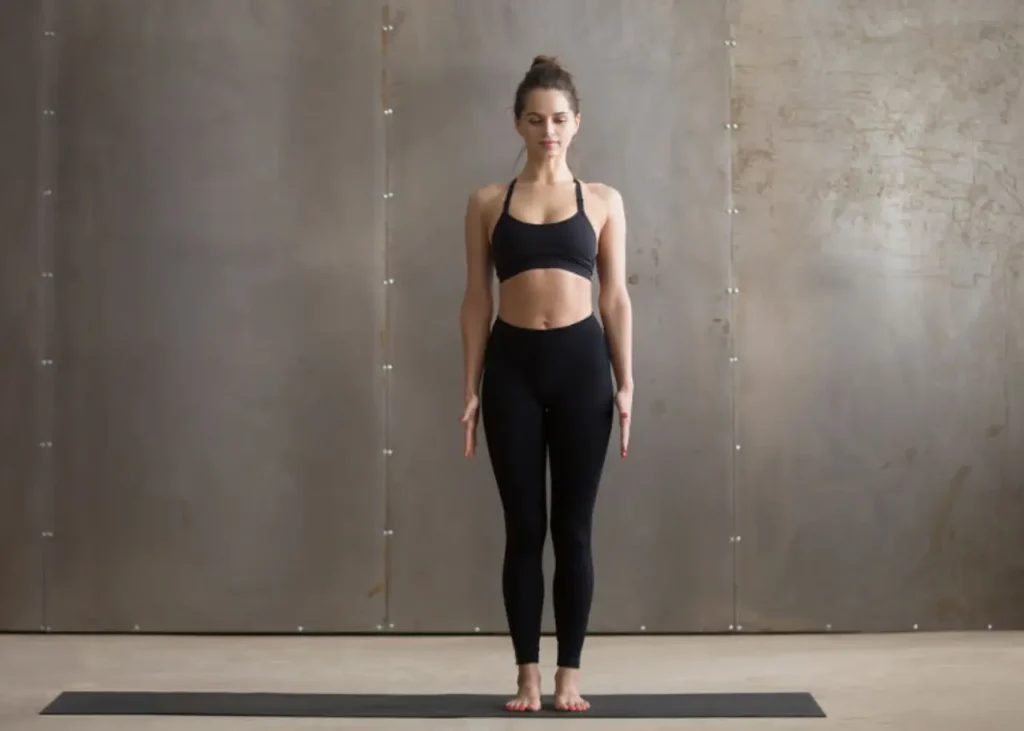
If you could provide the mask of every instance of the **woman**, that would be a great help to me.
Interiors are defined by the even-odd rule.
[[[517,711],[540,710],[541,680],[538,665],[544,591],[542,555],[547,529],[546,458],[551,455],[551,527],[556,566],[552,589],[558,649],[554,704],[558,710],[585,711],[590,705],[579,694],[579,666],[593,593],[591,529],[594,504],[608,447],[615,406],[620,414],[620,456],[627,456],[633,388],[631,353],[631,305],[625,282],[625,220],[621,195],[608,185],[578,182],[566,163],[566,153],[580,124],[578,99],[572,76],[550,57],[538,56],[515,92],[514,125],[526,144],[527,160],[519,176],[510,182],[489,184],[469,196],[465,219],[467,282],[460,315],[465,359],[465,457],[475,454],[478,414],[483,419],[486,441],[504,512],[506,539],[502,580],[504,601],[518,669],[518,692],[506,708]],[[599,309],[603,328],[593,313],[591,279],[597,269],[600,282]],[[499,309],[492,328],[493,302],[491,284],[494,273],[499,281]]]

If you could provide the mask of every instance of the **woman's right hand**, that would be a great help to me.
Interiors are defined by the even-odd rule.
[[[461,420],[465,429],[465,448],[464,457],[468,459],[474,457],[476,449],[477,429],[479,406],[479,399],[477,395],[472,395],[467,398],[464,411],[462,415]]]

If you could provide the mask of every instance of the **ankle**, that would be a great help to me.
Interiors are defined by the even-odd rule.
[[[538,685],[541,679],[541,675],[539,665],[531,663],[520,665],[518,669],[518,679],[520,684]]]

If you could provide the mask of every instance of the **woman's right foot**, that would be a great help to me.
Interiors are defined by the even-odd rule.
[[[506,703],[506,709],[510,711],[522,712],[533,711],[539,711],[541,707],[541,675],[538,665],[525,665],[520,667],[518,678],[518,691],[515,698]]]

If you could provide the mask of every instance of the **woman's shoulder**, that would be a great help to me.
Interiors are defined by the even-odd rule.
[[[502,200],[507,190],[509,182],[492,182],[471,190],[468,197],[470,206],[483,210],[487,210],[494,205],[496,201]]]
[[[492,200],[497,197],[502,197],[505,193],[510,183],[506,182],[492,182],[483,185],[470,191],[469,198],[478,203],[485,203]]]
[[[601,229],[609,220],[617,220],[624,217],[622,197],[618,190],[612,186],[601,182],[581,182],[584,189],[584,204],[591,212],[591,217],[600,222]],[[596,200],[597,205],[593,205]]]
[[[468,197],[468,206],[470,210],[475,210],[487,220],[493,217],[496,209],[500,210],[509,182],[492,182],[471,190]]]
[[[613,205],[621,200],[621,195],[617,189],[610,185],[602,182],[582,182],[581,182],[587,193],[608,205]]]

